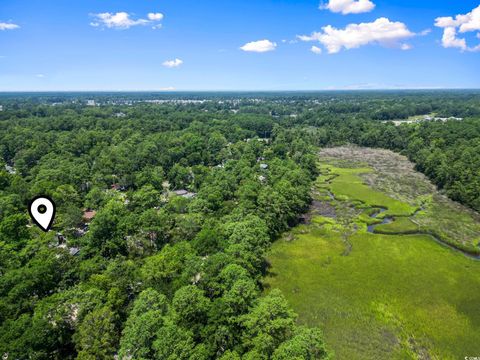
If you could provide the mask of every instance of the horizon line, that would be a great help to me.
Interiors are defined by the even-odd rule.
[[[406,87],[404,88],[342,88],[320,89],[307,90],[303,89],[284,89],[280,90],[270,89],[231,89],[233,90],[225,89],[211,89],[213,90],[203,89],[161,90],[156,89],[148,90],[84,90],[86,89],[78,90],[0,90],[0,94],[11,93],[92,93],[154,93],[175,93],[198,92],[208,93],[209,92],[236,92],[240,93],[245,92],[302,92],[306,93],[311,92],[324,92],[347,91],[423,91],[430,90],[428,91],[436,90],[440,91],[465,90],[480,90],[480,87],[424,87],[412,88]]]

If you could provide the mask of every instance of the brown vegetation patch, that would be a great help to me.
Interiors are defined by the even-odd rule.
[[[322,201],[314,200],[312,203],[310,212],[316,215],[320,215],[326,217],[332,218],[336,218],[336,211],[335,207],[328,202],[324,201]]]

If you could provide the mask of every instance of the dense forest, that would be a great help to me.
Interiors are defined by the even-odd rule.
[[[265,270],[264,253],[275,236],[297,221],[298,215],[308,208],[310,183],[316,176],[315,158],[312,147],[302,139],[301,131],[273,128],[269,142],[257,137],[257,132],[248,128],[249,121],[230,122],[192,111],[183,112],[169,107],[144,106],[132,109],[127,118],[112,116],[110,109],[84,108],[79,110],[34,108],[30,117],[10,117],[1,123],[1,148],[2,158],[0,205],[1,276],[0,283],[0,352],[13,359],[73,358],[88,359],[110,358],[117,353],[121,359],[205,359],[210,358],[289,359],[293,356],[319,358],[328,356],[319,330],[296,327],[294,314],[279,292],[260,298],[260,280]],[[58,215],[53,230],[45,235],[37,228],[28,227],[27,200],[37,194],[48,194],[56,201]]]
[[[321,146],[347,144],[390,149],[408,156],[430,179],[450,197],[480,212],[480,93],[474,91],[387,92],[196,94],[5,94],[0,97],[0,337],[0,353],[7,359],[107,359],[117,355],[121,359],[320,359],[332,357],[320,330],[296,325],[296,316],[279,290],[262,296],[262,279],[268,270],[265,254],[274,240],[284,231],[297,224],[310,205],[310,189],[319,172],[316,153]],[[28,200],[39,194],[52,196],[58,208],[53,230],[46,233],[31,225],[27,211]],[[419,117],[415,121],[398,124],[389,120],[404,120]]]

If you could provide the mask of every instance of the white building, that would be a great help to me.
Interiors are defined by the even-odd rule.
[[[5,169],[8,173],[13,175],[16,174],[16,169],[14,167],[7,165],[5,165]]]
[[[175,195],[190,199],[195,197],[196,195],[196,193],[190,192],[184,189],[180,189],[182,190],[175,190],[174,193]]]

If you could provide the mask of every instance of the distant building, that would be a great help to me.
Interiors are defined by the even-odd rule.
[[[88,231],[88,224],[84,224],[83,227],[79,227],[74,229],[73,232],[74,236],[77,238],[83,237]]]
[[[423,122],[434,121],[440,121],[445,122],[453,120],[458,121],[462,121],[463,119],[464,118],[456,117],[438,117],[430,115],[425,115],[422,117],[415,117],[410,119],[404,120],[394,120],[392,121],[396,127],[405,124],[415,124]],[[383,121],[381,122],[386,123],[391,122],[389,121]]]
[[[184,189],[179,189],[181,190],[175,190],[174,193],[175,195],[180,196],[186,198],[194,198],[196,195],[196,193],[190,192]]]
[[[118,118],[123,118],[127,116],[126,114],[122,112],[117,112],[119,113],[115,113],[114,116]]]
[[[77,247],[71,247],[70,249],[69,247],[69,251],[70,255],[74,256],[78,254],[80,251],[81,250]]]
[[[270,141],[270,139],[268,138],[257,138],[257,141],[262,142],[269,143]]]
[[[80,252],[80,248],[76,247],[68,247],[67,245],[67,241],[66,237],[62,234],[61,233],[57,233],[56,236],[57,240],[57,244],[54,246],[58,249],[61,249],[68,250],[68,251],[71,256],[75,256]]]
[[[268,164],[262,163],[261,165],[260,163],[260,167],[263,171],[264,170],[268,169]]]
[[[0,111],[3,111],[3,105],[0,105]]]
[[[111,185],[111,189],[117,191],[122,191],[126,190],[126,188],[117,183],[115,183]]]
[[[96,106],[95,100],[87,100],[87,106]]]

